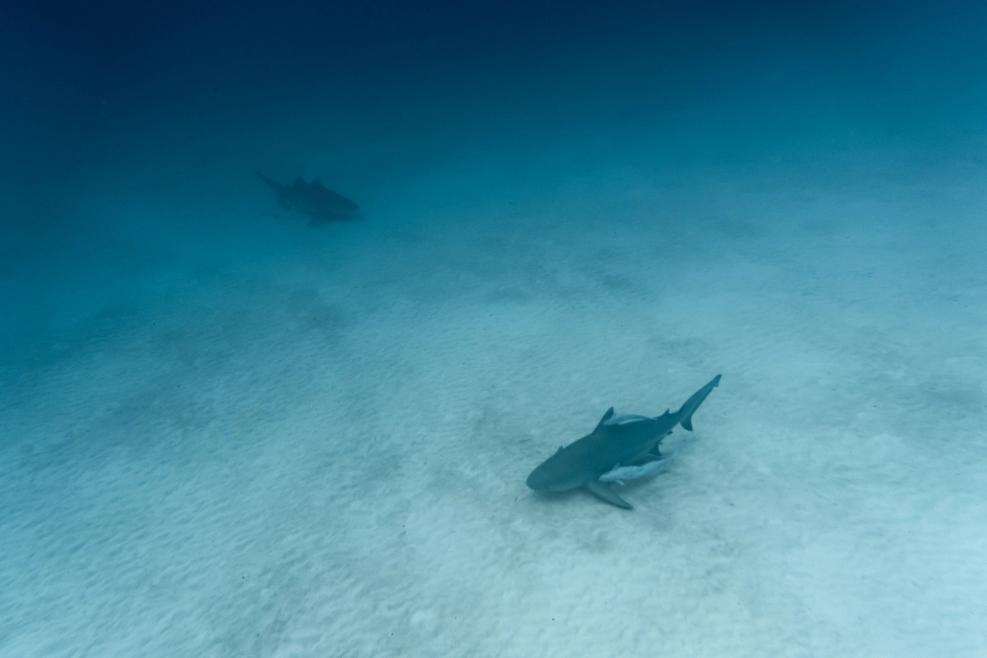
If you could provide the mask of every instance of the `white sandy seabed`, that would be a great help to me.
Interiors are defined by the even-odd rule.
[[[94,250],[74,262],[46,255],[5,263],[0,281],[8,298],[0,414],[0,654],[13,657],[298,656],[987,656],[987,269],[987,173],[981,167],[924,163],[904,153],[862,157],[854,174],[785,176],[785,167],[668,179],[627,169],[534,190],[475,190],[484,173],[450,165],[389,192],[345,189],[366,206],[366,220],[314,229],[263,215],[274,201],[245,169],[240,205],[92,198],[79,211],[109,227]],[[695,416],[695,433],[678,430],[664,445],[674,459],[666,472],[622,489],[634,511],[607,506],[584,492],[541,496],[524,488],[526,473],[557,448],[589,432],[609,405],[630,413],[657,414],[680,403],[718,372],[724,379]]]

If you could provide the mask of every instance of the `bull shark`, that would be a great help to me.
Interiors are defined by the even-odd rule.
[[[359,207],[355,202],[325,187],[317,177],[309,183],[300,178],[290,185],[283,185],[256,171],[258,177],[277,193],[279,205],[285,210],[294,210],[309,217],[308,226],[318,226],[332,221],[352,219],[356,218]]]
[[[592,433],[565,447],[560,447],[557,452],[542,463],[527,477],[526,484],[530,489],[538,491],[563,491],[584,487],[603,501],[624,509],[632,509],[631,505],[613,491],[611,483],[652,475],[665,464],[658,447],[678,424],[692,432],[692,416],[713,389],[718,386],[722,375],[718,375],[690,397],[677,412],[672,413],[668,410],[661,416],[653,417],[625,414],[616,414],[613,407],[607,410]]]

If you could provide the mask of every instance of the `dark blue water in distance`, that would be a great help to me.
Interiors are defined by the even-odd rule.
[[[719,656],[985,656],[987,469],[987,5],[975,2],[161,2],[10,0],[0,6],[0,656],[22,657]],[[695,413],[692,433],[677,425],[661,445],[663,468],[652,468],[654,436],[631,465],[603,440],[547,478],[562,492],[526,488],[529,473],[558,450],[591,433],[611,406],[613,437],[638,437],[628,424],[675,409],[719,373],[723,379]]]

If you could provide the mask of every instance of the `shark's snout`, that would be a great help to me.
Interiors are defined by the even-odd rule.
[[[530,489],[538,491],[547,489],[549,487],[546,479],[540,468],[536,468],[526,479],[526,484]]]
[[[551,459],[535,469],[526,480],[526,485],[531,489],[537,491],[566,491],[584,485],[584,478],[575,478],[570,474],[564,471],[560,473],[555,462]]]

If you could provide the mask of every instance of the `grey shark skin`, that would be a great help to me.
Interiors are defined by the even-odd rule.
[[[297,211],[309,217],[308,226],[318,226],[333,221],[356,219],[360,207],[354,202],[324,186],[317,178],[308,183],[299,177],[292,185],[283,185],[256,171],[259,178],[277,193],[279,205],[284,209]]]
[[[657,417],[615,415],[612,406],[604,415],[592,433],[565,447],[560,447],[556,453],[533,470],[526,480],[527,487],[537,491],[563,491],[584,487],[606,502],[625,509],[633,508],[612,490],[610,481],[601,481],[600,477],[611,474],[616,476],[607,480],[627,479],[632,470],[625,467],[646,465],[660,459],[659,444],[678,424],[692,432],[692,416],[713,389],[718,386],[721,375],[717,375],[705,386],[691,396],[677,412],[667,412]],[[647,473],[655,470],[645,468],[638,472]]]

